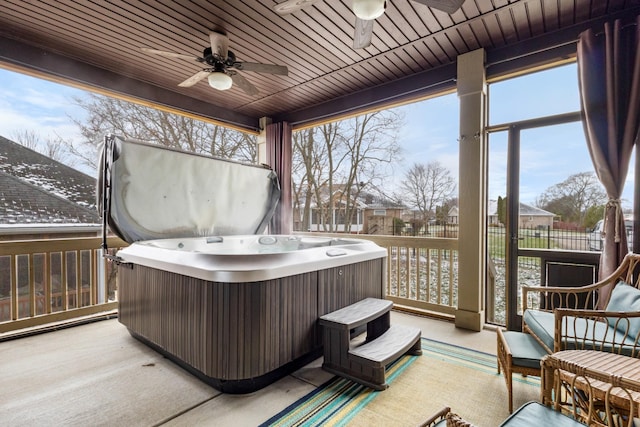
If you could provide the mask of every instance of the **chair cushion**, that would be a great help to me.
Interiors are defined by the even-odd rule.
[[[596,322],[592,319],[576,318],[568,315],[563,322],[563,334],[572,337],[586,337],[584,338],[578,338],[578,346],[575,338],[567,338],[563,346],[563,350],[578,349],[608,351],[612,351],[611,341],[615,341],[617,350],[621,344],[622,346],[621,354],[630,355],[633,349],[635,337],[625,337],[623,333],[614,329],[605,322]],[[552,350],[554,349],[554,334],[555,320],[554,313],[545,311],[535,310],[526,310],[523,317],[524,321],[530,329],[532,334],[534,334]],[[605,338],[608,343],[603,346],[600,344]]]
[[[605,311],[618,312],[636,312],[640,311],[640,290],[621,281],[620,280],[613,289],[607,306]],[[628,326],[628,331],[629,337],[634,338],[640,333],[640,318],[629,318],[629,323],[623,320],[617,323],[617,329],[624,333]],[[613,327],[616,327],[617,318],[607,318],[608,323]]]
[[[523,316],[523,320],[530,329],[549,349],[554,350],[554,333],[555,321],[553,313],[539,310],[526,310]]]
[[[540,368],[540,364],[541,358],[547,354],[534,337],[526,333],[511,331],[501,331],[508,345],[512,355],[512,364],[516,366],[535,368]]]
[[[566,427],[583,426],[585,425],[572,418],[554,410],[550,407],[545,406],[538,402],[532,401],[525,404],[518,409],[499,426],[504,427],[538,427],[543,426]]]

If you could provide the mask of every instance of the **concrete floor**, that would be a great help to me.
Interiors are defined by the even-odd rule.
[[[0,343],[0,426],[192,426],[196,425],[227,426],[254,426],[269,418],[330,379],[332,375],[321,369],[322,357],[263,389],[247,395],[231,395],[221,393],[200,381],[170,361],[133,338],[117,320],[111,319]],[[422,336],[495,354],[496,339],[494,331],[474,332],[458,329],[452,323],[393,311],[391,323],[418,326],[422,331]]]

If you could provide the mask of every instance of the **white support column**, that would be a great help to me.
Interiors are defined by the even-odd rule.
[[[485,316],[486,248],[486,201],[488,174],[487,161],[487,143],[484,130],[486,121],[486,102],[485,53],[484,49],[479,49],[457,57],[457,88],[460,104],[459,193],[459,241],[458,264],[458,305],[455,317],[456,327],[479,331],[483,328]]]

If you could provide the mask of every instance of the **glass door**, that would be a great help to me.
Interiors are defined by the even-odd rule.
[[[488,244],[489,272],[494,272],[495,278],[488,277],[488,322],[506,325],[511,329],[519,329],[521,322],[521,285],[536,286],[547,283],[546,271],[540,263],[545,251],[589,251],[590,223],[596,223],[607,200],[603,189],[595,176],[585,141],[579,113],[572,113],[512,123],[489,132],[489,190],[487,240]]]

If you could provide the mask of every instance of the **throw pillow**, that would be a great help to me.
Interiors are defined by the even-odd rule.
[[[609,301],[605,310],[612,312],[636,312],[640,311],[640,290],[621,281],[616,284],[611,293]],[[640,316],[633,318],[629,318],[628,334],[631,339],[635,339],[640,332]],[[624,333],[627,328],[627,322],[623,320],[617,323],[617,329]],[[611,327],[616,327],[617,318],[608,318],[607,320]]]

